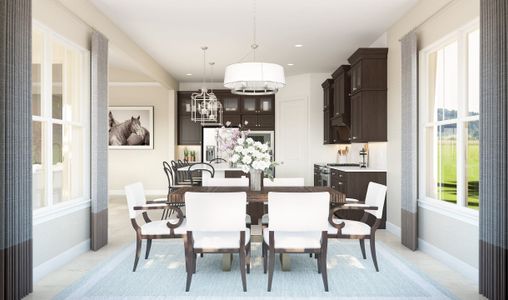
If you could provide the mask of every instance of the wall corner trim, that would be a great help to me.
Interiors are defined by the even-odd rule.
[[[33,269],[33,279],[35,283],[41,279],[45,276],[59,268],[67,264],[77,257],[86,252],[90,251],[90,239],[88,239],[78,244],[45,262],[39,265]]]

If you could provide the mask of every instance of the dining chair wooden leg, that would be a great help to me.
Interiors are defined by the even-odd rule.
[[[187,293],[190,289],[191,282],[193,273],[192,267],[194,263],[193,260],[193,255],[192,253],[188,253],[188,266],[186,284],[186,291]]]
[[[195,252],[193,255],[193,273],[196,273],[197,265],[196,267],[197,263],[197,255]]]
[[[152,244],[152,239],[148,239],[147,241],[147,245],[146,250],[145,259],[148,259]]]
[[[360,239],[359,241],[362,254],[364,260],[365,259],[366,259],[365,245],[365,241],[364,239]]]
[[[273,231],[270,231],[269,241],[268,260],[269,269],[268,272],[268,292],[270,292],[271,291],[273,275],[274,271],[275,255],[274,242],[274,235]]]
[[[140,237],[137,237],[136,246],[136,251],[134,264],[133,268],[133,272],[137,271],[136,270],[140,255],[141,254],[142,240]]]
[[[267,247],[265,243],[263,242],[262,241],[262,246],[263,262],[263,269],[265,275],[267,272]]]
[[[321,255],[316,253],[315,255],[317,264],[318,274],[322,273],[321,272],[321,259],[320,261]]]
[[[251,254],[251,245],[250,241],[247,245],[247,258],[246,256],[247,262],[246,262],[247,264],[247,273],[250,274],[250,270]]]
[[[311,253],[309,253],[310,258],[312,258],[313,254]]]
[[[371,235],[370,242],[370,246],[372,259],[377,273],[378,271],[379,273],[379,269],[378,267],[376,254],[375,243],[375,236],[373,235]]]
[[[245,232],[242,232],[240,239],[240,249],[239,253],[240,263],[240,268],[242,283],[243,291],[245,292],[247,291],[246,278],[246,267],[247,269],[246,262],[246,257],[245,238]]]
[[[325,291],[328,292],[328,287],[327,268],[327,240],[326,233],[323,233],[322,238],[321,252],[319,256],[321,263],[321,272]]]

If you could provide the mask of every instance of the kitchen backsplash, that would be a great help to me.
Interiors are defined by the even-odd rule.
[[[387,160],[387,142],[379,142],[377,143],[368,143],[368,167],[380,169],[386,169],[387,164],[386,160]],[[361,150],[365,144],[363,143],[355,143],[349,144],[339,145],[337,149],[340,150],[345,150],[347,147],[347,155],[344,155],[339,162],[339,158],[337,155],[336,162],[339,163],[358,163],[362,161],[362,157],[360,155]]]

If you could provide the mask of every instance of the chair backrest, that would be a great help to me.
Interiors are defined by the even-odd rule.
[[[168,188],[171,188],[174,184],[174,178],[171,166],[165,161],[163,161],[163,168],[167,178],[168,182]]]
[[[242,231],[246,229],[245,221],[246,213],[247,198],[245,192],[221,193],[202,193],[188,192],[184,194],[186,209],[186,226],[188,231]]]
[[[290,187],[288,186],[297,187],[304,186],[304,178],[273,178],[273,182],[272,180],[268,178],[264,178],[263,185],[266,187]]]
[[[215,171],[214,167],[210,164],[208,163],[202,162],[200,163],[196,163],[189,166],[188,169],[187,174],[190,179],[192,184],[194,185],[195,181],[195,177],[202,177],[203,172],[206,172],[210,174],[210,177],[214,177],[215,173]]]
[[[313,192],[291,193],[268,192],[268,199],[269,230],[277,231],[326,231],[328,228],[328,219],[330,204],[330,194],[327,192]]]
[[[247,178],[211,178],[203,177],[202,182],[202,186],[209,186],[226,187],[230,186],[231,187],[245,187],[249,186],[249,179]]]
[[[209,161],[209,163],[214,163],[216,164],[221,163],[225,163],[228,161],[222,158],[218,157],[216,158],[215,158]]]
[[[365,204],[379,207],[377,210],[365,210],[374,215],[377,219],[381,219],[384,207],[386,196],[387,186],[373,182],[369,182],[368,188],[365,200]]]
[[[141,182],[137,182],[126,186],[124,188],[126,195],[129,213],[129,217],[132,219],[136,218],[142,211],[135,211],[134,208],[136,206],[141,206],[146,204],[146,200],[144,190],[143,184]]]

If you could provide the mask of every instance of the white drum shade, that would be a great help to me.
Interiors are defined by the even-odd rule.
[[[227,66],[225,71],[224,86],[229,89],[235,94],[248,95],[259,95],[274,94],[281,88],[285,86],[285,79],[283,67],[277,64],[257,62],[249,62],[245,63],[238,63]]]

